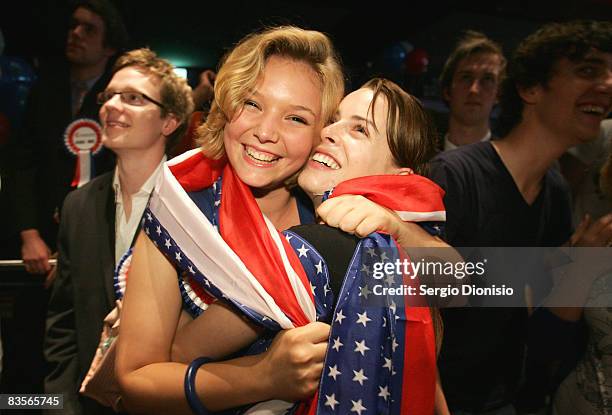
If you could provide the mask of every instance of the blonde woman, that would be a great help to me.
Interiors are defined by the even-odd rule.
[[[243,206],[245,197],[278,230],[314,220],[312,211],[291,186],[297,172],[306,162],[322,128],[331,117],[343,95],[343,77],[331,41],[322,33],[291,27],[280,27],[247,36],[224,59],[215,82],[215,100],[206,123],[199,129],[203,151],[186,155],[179,166],[187,180],[200,183],[211,175],[201,174],[203,165],[208,172],[223,170],[223,194],[229,195],[225,188],[230,179],[244,184],[241,197],[221,201],[224,209],[232,210]],[[177,281],[177,269],[145,235],[141,235],[135,247],[123,309],[116,369],[126,409],[131,412],[190,413],[183,391],[184,365],[170,363],[171,345],[180,321],[190,320],[185,312],[181,313],[181,295]],[[329,328],[321,323],[297,329],[298,340],[283,335],[278,342],[299,343],[308,349],[315,348],[314,360],[295,365],[288,360],[286,347],[274,348],[264,355],[240,358],[228,364],[209,364],[197,378],[206,388],[208,397],[206,403],[210,408],[221,409],[274,398],[293,400],[312,394],[313,390],[303,387],[303,382],[285,382],[289,378],[294,379],[305,370],[309,379],[318,379],[325,351],[325,344]],[[190,194],[195,199],[209,197],[213,182]],[[227,221],[220,227],[222,231],[241,224]],[[169,197],[173,200],[183,200],[183,192]],[[219,338],[223,333],[211,334],[211,338]],[[232,167],[225,169],[225,161]]]

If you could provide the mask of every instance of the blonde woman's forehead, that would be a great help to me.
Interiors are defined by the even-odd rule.
[[[272,56],[267,61],[262,74],[257,81],[250,95],[254,97],[259,97],[267,99],[273,98],[281,100],[296,109],[307,110],[317,117],[321,114],[322,87],[319,78],[316,73],[307,63],[277,56]]]

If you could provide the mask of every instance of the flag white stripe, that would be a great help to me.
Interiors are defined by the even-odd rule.
[[[310,323],[316,320],[316,309],[311,296],[290,263],[278,232],[269,219],[264,215],[263,215],[269,232],[281,256],[285,270],[287,274],[297,300]]]
[[[247,415],[275,415],[286,414],[288,410],[292,408],[295,404],[295,403],[278,400],[273,400],[269,401],[261,402],[248,409],[244,414]]]
[[[403,221],[417,222],[428,221],[435,221],[442,222],[446,221],[446,212],[444,211],[420,212],[408,211],[395,211]]]
[[[229,297],[274,320],[283,328],[294,328],[291,322],[236,254],[230,248],[195,204],[189,197],[165,164],[152,195],[149,208],[160,222],[168,231],[184,253],[203,274],[216,286]]]
[[[180,163],[201,152],[202,151],[199,147],[195,149],[189,150],[167,161],[167,165],[172,166]]]

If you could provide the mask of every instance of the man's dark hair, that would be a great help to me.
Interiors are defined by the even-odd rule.
[[[80,7],[84,8],[101,17],[105,25],[105,31],[104,46],[112,48],[116,50],[119,55],[126,48],[129,40],[128,33],[121,14],[115,6],[108,0],[79,0],[74,3],[73,12]]]
[[[608,53],[612,51],[612,23],[600,21],[573,21],[565,23],[553,23],[547,24],[523,40],[517,48],[509,64],[507,78],[502,82],[500,103],[502,108],[499,127],[501,135],[505,135],[521,121],[524,104],[517,88],[529,88],[537,85],[546,86],[553,75],[559,59],[566,58],[573,62],[580,62],[590,50],[594,49]]]
[[[482,33],[476,31],[468,30],[464,34],[458,41],[456,46],[447,59],[445,63],[439,80],[442,91],[450,89],[454,75],[459,64],[464,59],[479,54],[494,54],[499,56],[501,61],[500,79],[503,78],[506,62],[501,46],[496,42],[490,39]]]

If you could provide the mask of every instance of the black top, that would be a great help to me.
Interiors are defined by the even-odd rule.
[[[57,225],[54,220],[54,212],[61,207],[65,197],[70,190],[76,166],[76,156],[69,153],[64,144],[64,133],[67,126],[76,119],[86,118],[98,121],[98,114],[100,106],[96,101],[96,95],[105,88],[110,78],[110,62],[106,70],[88,92],[79,111],[74,117],[71,113],[71,94],[69,69],[65,61],[56,61],[42,69],[37,83],[31,89],[24,117],[22,130],[13,138],[11,147],[12,177],[11,197],[15,212],[14,221],[18,231],[31,228],[38,229],[49,246],[55,248]],[[109,171],[114,165],[114,155],[103,147],[93,159],[96,175]]]
[[[446,233],[448,242],[454,246],[512,247],[523,246],[560,246],[568,240],[571,234],[570,198],[567,187],[559,173],[551,169],[545,175],[540,193],[531,205],[524,200],[512,177],[490,142],[481,142],[439,154],[432,162],[431,178],[446,191],[444,200],[447,213]],[[522,371],[527,317],[526,310],[521,308],[468,308],[443,310],[444,326],[444,339],[439,361],[440,374],[447,400],[451,409],[482,410],[510,403],[514,400]]]
[[[571,217],[569,189],[559,172],[553,169],[548,170],[542,182],[542,189],[534,202],[530,205],[525,201],[509,172],[490,142],[480,142],[451,151],[441,153],[432,161],[430,177],[447,192],[444,198],[447,214],[446,233],[448,242],[455,246],[560,246],[568,240],[571,234]]]
[[[348,234],[337,228],[335,228],[325,225],[307,224],[293,227],[290,230],[301,236],[311,244],[319,253],[326,262],[330,276],[330,287],[336,296],[340,291],[343,280],[358,243],[359,239],[352,235]]]

